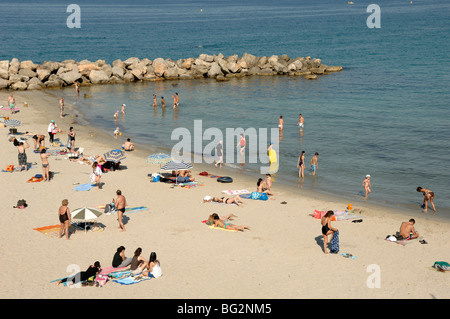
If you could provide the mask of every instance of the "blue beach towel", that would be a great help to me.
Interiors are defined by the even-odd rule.
[[[331,246],[330,251],[332,253],[336,253],[336,255],[339,251],[339,231],[336,231],[333,235],[331,242]]]
[[[90,183],[85,183],[87,184],[83,184],[79,185],[72,190],[79,191],[88,191],[95,186]]]
[[[112,281],[123,285],[129,285],[141,282],[142,281],[148,280],[152,278],[144,276],[139,276],[135,277],[129,276],[129,277],[118,279]]]

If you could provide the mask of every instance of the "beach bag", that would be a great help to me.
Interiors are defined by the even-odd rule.
[[[10,172],[14,171],[14,165],[9,165],[6,167],[6,171],[8,172]]]
[[[261,200],[268,200],[268,197],[267,193],[261,193],[260,197],[258,198]]]

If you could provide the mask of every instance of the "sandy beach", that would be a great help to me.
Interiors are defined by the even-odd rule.
[[[448,222],[429,212],[412,216],[369,205],[353,205],[360,210],[363,222],[357,223],[347,220],[333,222],[340,235],[340,254],[323,254],[320,220],[312,217],[314,210],[346,210],[347,201],[320,196],[301,195],[274,182],[272,190],[276,195],[265,201],[246,199],[243,207],[201,202],[205,195],[219,196],[224,189],[256,189],[256,180],[207,165],[194,165],[193,176],[205,185],[188,189],[165,183],[152,183],[147,174],[159,171],[159,166],[146,163],[148,152],[136,145],[136,151],[126,153],[123,169],[103,174],[101,190],[75,191],[76,184],[88,183],[92,167],[67,160],[67,155],[50,156],[49,161],[53,179],[49,182],[26,183],[31,177],[42,172],[40,156],[32,152],[33,142],[30,136],[16,135],[27,138],[31,148],[26,150],[31,169],[25,172],[1,173],[3,207],[1,221],[2,260],[8,264],[1,273],[0,298],[86,298],[219,299],[238,298],[285,299],[322,298],[393,299],[412,298],[416,299],[449,298],[450,275],[431,268],[435,261],[450,261]],[[115,139],[89,127],[79,126],[67,105],[64,119],[59,119],[58,90],[13,92],[20,110],[15,116],[4,110],[0,114],[22,121],[18,132],[36,132],[46,136],[45,146],[49,146],[47,128],[51,119],[65,131],[55,136],[65,142],[70,125],[75,127],[77,147],[83,147],[86,155],[100,155],[123,144],[125,136]],[[115,250],[121,245],[126,246],[126,257],[132,257],[134,250],[141,246],[145,259],[155,250],[161,263],[163,277],[127,286],[109,282],[101,288],[87,287],[72,289],[50,282],[70,274],[69,265],[78,265],[82,271],[98,260],[104,268],[110,266]],[[74,232],[68,240],[49,237],[33,229],[58,224],[58,209],[63,199],[69,199],[69,209],[107,204],[114,198],[117,189],[121,189],[130,207],[144,206],[149,209],[125,215],[126,232],[119,232],[116,214],[102,215],[97,221],[106,226],[103,232]],[[405,246],[384,240],[386,236],[399,230],[400,223],[415,217],[415,227],[427,244],[415,240]],[[203,222],[213,212],[223,215],[234,213],[233,224],[250,226],[250,230],[237,233],[208,228]],[[9,140],[9,128],[0,128],[0,164],[4,170],[10,164],[18,165],[17,150]],[[205,170],[212,174],[232,176],[232,184],[218,183],[215,179],[197,175]],[[379,288],[371,285],[375,268],[379,271]],[[19,199],[25,199],[29,207],[23,209],[13,208]],[[0,104],[5,105],[10,91],[0,91]],[[344,258],[341,253],[350,253],[357,258]]]

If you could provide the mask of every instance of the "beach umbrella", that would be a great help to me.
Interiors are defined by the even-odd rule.
[[[18,120],[14,119],[8,119],[10,120],[5,120],[4,123],[5,126],[9,126],[14,127],[22,125],[20,124],[22,123]]]
[[[170,161],[161,167],[162,170],[171,171],[187,170],[192,168],[192,165],[183,161]],[[176,182],[177,184],[177,180],[176,178]]]
[[[125,153],[121,150],[115,149],[103,154],[105,161],[110,161],[116,163],[118,163],[125,159]]]
[[[87,207],[83,207],[73,210],[71,213],[71,218],[74,219],[84,220],[85,224],[85,233],[86,231],[86,221],[89,220],[95,219],[104,214],[100,211],[94,208]]]
[[[156,153],[147,157],[146,162],[152,164],[165,164],[171,161],[172,160],[171,155],[163,153]]]

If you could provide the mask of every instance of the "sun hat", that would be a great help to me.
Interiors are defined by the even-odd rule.
[[[366,177],[372,177],[370,175],[366,175]]]

